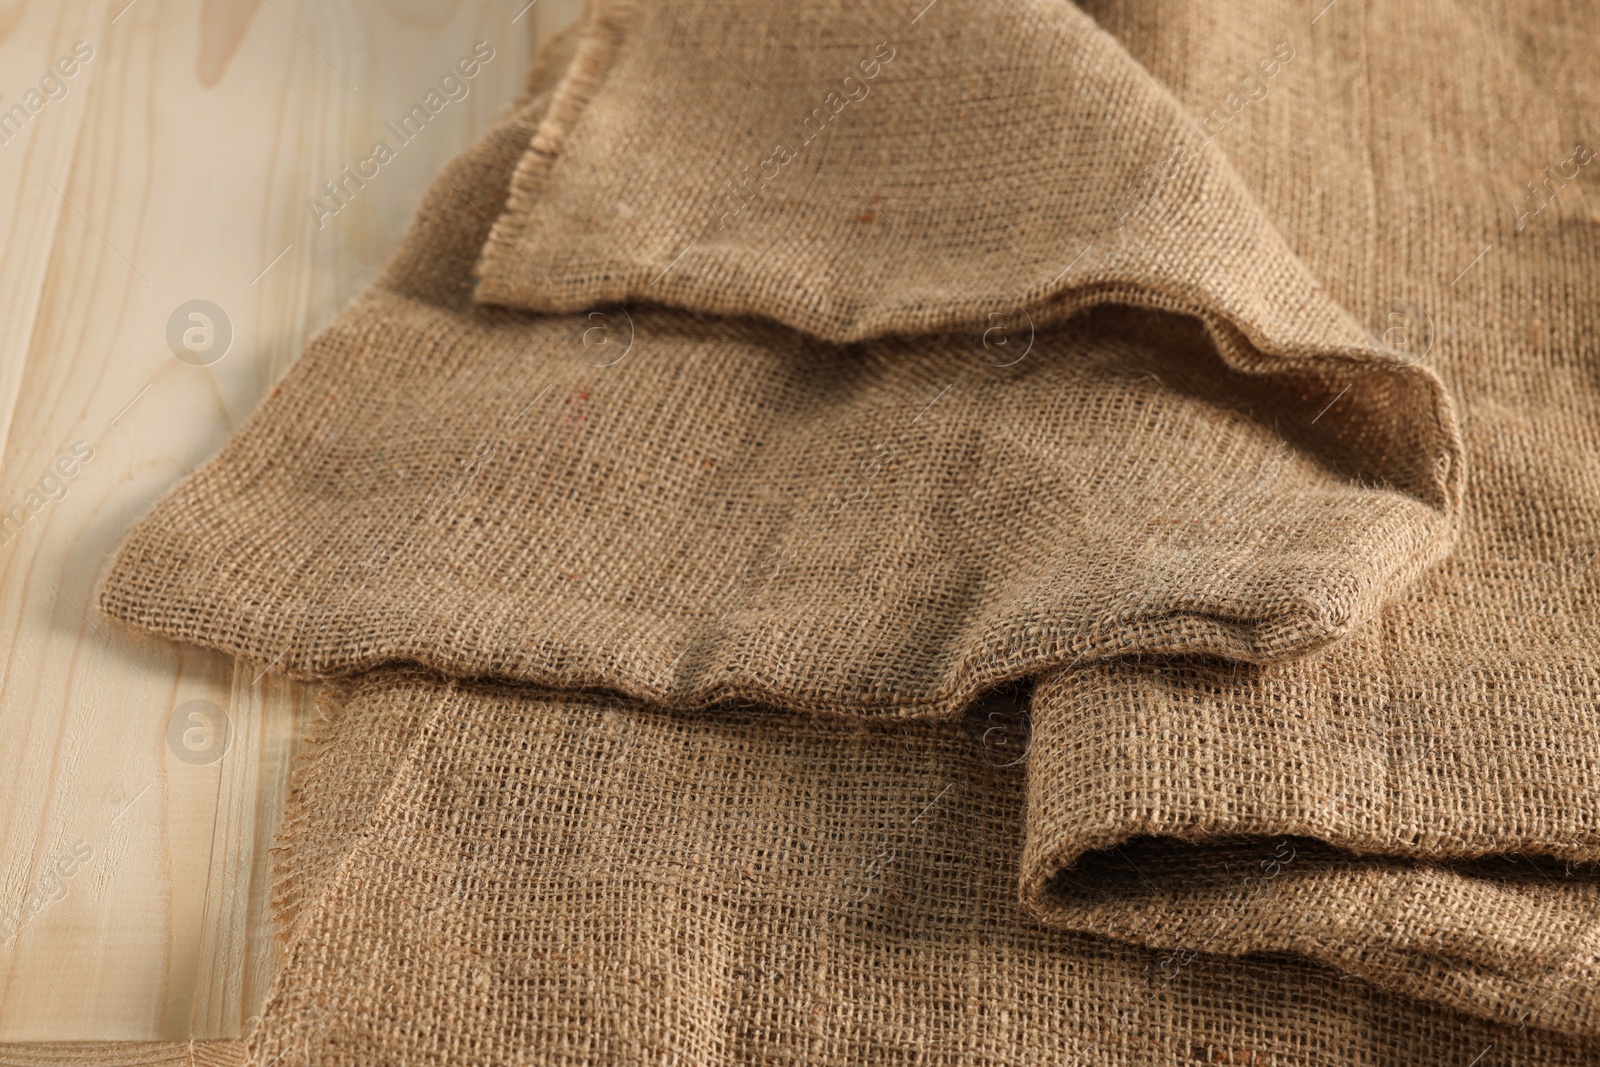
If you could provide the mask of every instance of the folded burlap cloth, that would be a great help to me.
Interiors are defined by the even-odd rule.
[[[239,435],[137,526],[111,566],[100,604],[114,618],[331,684],[290,805],[278,891],[284,964],[247,1047],[250,1063],[1571,1064],[1600,1062],[1600,668],[1594,551],[1600,527],[1596,226],[1583,196],[1596,108],[1595,10],[1418,2],[1073,4],[601,0],[535,69],[524,101],[437,181],[385,277],[319,337]]]

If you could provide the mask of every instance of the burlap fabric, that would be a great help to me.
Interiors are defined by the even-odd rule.
[[[360,827],[340,863],[295,862],[289,880],[304,901],[281,979],[250,1045],[250,1063],[835,1064],[1345,1064],[1590,1063],[1595,1044],[1546,1031],[1495,1024],[1410,1000],[1305,962],[1156,952],[1036,925],[1015,903],[1026,771],[999,765],[959,722],[847,723],[765,709],[675,714],[620,704],[612,697],[479,686],[402,672],[379,672],[360,681],[335,713],[351,744],[319,748],[301,779],[324,799],[367,791],[360,778],[387,783],[375,804],[322,809],[321,823]],[[1276,858],[1286,879],[1298,864],[1320,862],[1285,840],[1265,840],[1240,859],[1251,871]]]
[[[1271,661],[1339,637],[1445,553],[1454,531],[1464,464],[1450,406],[1433,373],[1382,349],[1315,284],[1222,158],[1198,158],[1163,197],[1119,228],[1103,183],[1133,168],[1146,144],[1188,135],[1185,117],[1104,35],[1068,6],[948,15],[986,32],[883,62],[877,6],[773,8],[758,39],[766,90],[741,89],[702,120],[661,130],[661,115],[687,114],[733,67],[705,68],[705,41],[668,4],[606,5],[531,135],[515,130],[519,159],[509,197],[469,162],[429,197],[413,240],[381,284],[313,344],[270,402],[210,467],[168,499],[122,550],[103,599],[110,614],[303,673],[336,674],[396,660],[565,688],[599,684],[673,708],[743,698],[827,713],[953,714],[989,685],[1079,660],[1151,651]],[[719,190],[739,160],[768,158],[789,114],[829,98],[836,71],[867,91],[874,114],[838,113],[746,213],[722,225]],[[968,162],[999,129],[1035,148],[1025,183]],[[1027,85],[1033,103],[1001,126],[970,97]],[[744,40],[749,9],[733,4],[702,12],[700,31]],[[483,306],[482,300],[564,312],[615,298],[623,306],[553,317]],[[975,281],[948,286],[926,256],[963,263]],[[956,79],[994,54],[1006,60],[974,87]],[[461,267],[484,250],[475,304]],[[925,144],[930,127],[964,148],[955,154]]]
[[[252,1062],[1585,1063],[1596,1059],[1596,747],[1590,558],[1595,508],[1588,221],[1572,187],[1539,209],[1506,209],[1500,179],[1567,157],[1596,85],[1570,55],[1577,14],[1555,10],[1519,51],[1494,29],[1502,11],[1460,15],[1431,5],[1099,10],[1109,36],[1072,5],[941,2],[919,15],[887,6],[607,3],[533,77],[542,90],[442,176],[385,278],[315,342],[241,434],[139,525],[112,565],[101,606],[129,623],[307,675],[341,682],[296,795],[279,895],[288,957],[250,1051]],[[1033,735],[1012,712],[975,701],[1019,679]],[[1415,108],[1384,106],[1371,80],[1404,74]],[[1466,403],[1470,480],[1451,404],[1435,370]],[[1379,338],[1399,306],[1413,334]]]

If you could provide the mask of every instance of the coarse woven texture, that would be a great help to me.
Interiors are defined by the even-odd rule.
[[[1161,81],[1169,85],[1283,212],[1285,236],[1357,316],[1400,324],[1458,397],[1472,464],[1462,537],[1451,558],[1334,646],[1268,670],[1125,663],[1087,665],[1057,679],[1051,703],[1063,718],[1036,723],[1072,744],[1036,801],[1037,856],[1066,858],[1081,848],[1083,819],[1186,842],[1226,832],[1309,833],[1346,846],[1436,863],[1489,854],[1529,898],[1560,885],[1574,909],[1537,928],[1505,900],[1474,925],[1436,923],[1464,900],[1459,883],[1404,879],[1352,913],[1335,899],[1308,894],[1308,913],[1208,910],[1181,891],[1141,915],[1229,922],[1228,946],[1272,936],[1357,972],[1380,961],[1362,947],[1365,933],[1387,928],[1432,957],[1447,989],[1432,995],[1527,1024],[1593,1032],[1597,1013],[1596,910],[1588,887],[1600,846],[1600,675],[1596,668],[1600,391],[1594,375],[1600,272],[1587,200],[1600,82],[1571,46],[1597,30],[1595,9],[1560,6],[1341,5],[1314,23],[1295,5],[1198,10],[1100,3],[1090,10]],[[1236,109],[1226,102],[1253,58],[1282,38],[1306,44],[1261,98]],[[1034,878],[1035,900],[1082,909],[1082,897],[1053,898],[1043,877]],[[1092,928],[1134,931],[1141,917],[1099,915]],[[1499,940],[1510,929],[1528,938],[1517,950]],[[1399,108],[1384,94],[1402,85],[1409,104]],[[1071,759],[1102,761],[1091,772]]]
[[[1477,759],[1451,770],[1416,720],[1393,712],[1383,691],[1348,693],[1341,718],[1327,723],[1293,717],[1256,729],[1238,691],[1255,692],[1237,668],[1125,664],[1123,672],[1066,672],[1040,680],[1033,692],[1022,894],[1025,906],[1047,923],[1186,953],[1288,953],[1316,959],[1379,985],[1512,1023],[1586,1034],[1600,1034],[1600,867],[1567,858],[1582,849],[1582,813],[1534,793],[1551,782],[1464,738],[1460,745]],[[1366,651],[1354,636],[1334,654],[1285,666],[1273,676],[1290,693],[1326,684],[1325,672],[1347,670]],[[1495,803],[1491,787],[1523,789]]]
[[[1433,3],[1095,8],[1120,45],[1067,3],[991,9],[945,0],[916,17],[884,5],[600,4],[541,94],[450,167],[382,282],[316,342],[239,437],[141,524],[113,563],[101,605],[122,620],[309,675],[344,677],[406,661],[446,676],[384,674],[342,682],[296,795],[279,895],[290,957],[252,1049],[444,1062],[547,1054],[549,1062],[719,1062],[911,1060],[919,1026],[932,1062],[1590,1063],[1597,1059],[1600,682],[1593,653],[1596,479],[1592,227],[1575,186],[1507,212],[1505,191],[1571,152],[1596,84],[1570,53],[1595,13],[1541,9],[1534,69],[1494,28],[1501,10],[1466,15]],[[870,813],[928,803],[927,764],[976,737],[991,766],[940,772],[977,798],[895,827]],[[833,901],[919,848],[906,924],[892,922],[907,888],[841,931]],[[1031,725],[984,704],[976,724],[948,722],[997,685],[1020,679]],[[646,776],[577,755],[597,744],[574,720],[645,752]],[[774,177],[711,195],[779,154],[761,142],[799,124]],[[1450,405],[1423,355],[1467,404],[1468,487]],[[1372,85],[1398,72],[1426,108],[1385,106]],[[1003,961],[950,934],[959,927],[1024,946]],[[813,1001],[796,1001],[793,961],[811,961]],[[663,865],[703,880],[665,898]],[[592,842],[615,867],[568,869]],[[719,832],[766,835],[721,852]]]
[[[562,688],[605,686],[672,708],[740,698],[833,714],[952,715],[988,686],[1072,662],[1146,651],[1275,661],[1338,638],[1444,555],[1454,533],[1464,466],[1449,404],[1432,372],[1396,361],[1324,295],[1221,158],[1198,157],[1169,205],[1141,212],[1076,266],[1048,258],[1080,240],[1070,221],[1107,208],[1077,173],[1188,129],[1176,106],[1081,15],[1055,1],[981,23],[1003,39],[1031,43],[982,86],[927,97],[995,41],[928,40],[920,68],[911,53],[883,61],[867,104],[899,108],[877,116],[842,114],[784,177],[823,262],[764,250],[789,216],[738,218],[714,247],[750,271],[691,255],[654,260],[662,304],[539,317],[484,305],[520,283],[488,271],[500,259],[553,278],[589,268],[496,250],[533,219],[567,220],[550,244],[603,252],[641,247],[634,230],[607,232],[593,196],[622,196],[709,208],[682,176],[726,169],[699,149],[754,153],[761,142],[727,137],[764,114],[775,127],[795,104],[749,93],[717,123],[662,144],[645,172],[608,133],[623,119],[652,131],[704,66],[703,43],[666,4],[600,9],[549,107],[506,124],[432,190],[406,250],[374,289],[316,340],[247,427],[132,534],[101,594],[108,614],[301,673],[327,675],[399,661]],[[1012,204],[966,172],[947,176],[914,114],[981,153],[996,124],[968,98],[1006,84],[1035,86],[1016,122],[1064,155],[1025,184],[1043,215],[1019,230]],[[763,70],[787,77],[786,99],[816,92],[820,72],[876,55],[878,9],[845,4],[782,8]],[[936,255],[986,248],[976,234],[1012,227],[985,276],[1010,302],[923,289],[894,271],[931,270],[895,236],[902,224]],[[974,222],[933,245],[942,216],[893,221],[908,193],[887,183],[922,169],[921,189],[944,190]],[[886,137],[896,144],[878,210],[853,202],[851,169]],[[789,306],[801,277],[863,307],[847,325]],[[541,191],[527,187],[563,117],[575,124]],[[461,266],[489,249],[473,303]],[[728,35],[746,32],[743,7],[716,7]],[[580,307],[614,294],[591,285],[556,303]],[[698,295],[712,284],[749,299],[737,306]],[[1102,112],[1115,101],[1132,117],[1109,133]],[[789,272],[769,286],[754,271],[772,261]],[[610,39],[618,19],[638,23],[624,41]]]
[[[1600,1042],[1472,1018],[1403,998],[1306,962],[1158,952],[1035,925],[1014,904],[1024,798],[1023,769],[995,765],[962,722],[846,723],[765,709],[674,714],[625,705],[610,697],[485,687],[403,671],[371,674],[349,690],[338,722],[364,739],[401,729],[413,739],[403,755],[372,760],[365,773],[388,784],[375,804],[345,807],[342,817],[361,829],[344,859],[317,872],[322,891],[305,913],[248,1052],[251,1064],[1110,1064],[1592,1064]],[[351,775],[321,748],[300,772],[332,793]],[[1277,840],[1257,850],[1294,868],[1293,844]]]

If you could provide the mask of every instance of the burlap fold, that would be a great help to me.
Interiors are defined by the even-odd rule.
[[[1474,266],[1506,293],[1503,316],[1469,332],[1446,318],[1485,299],[1451,281],[1457,250],[1508,240],[1496,216],[1388,171],[1433,133],[1488,138],[1496,127],[1378,108],[1345,90],[1349,71],[1406,70],[1437,96],[1452,56],[1475,57],[1474,108],[1523,76],[1495,59],[1499,39],[1450,21],[1447,46],[1414,44],[1438,13],[1410,5],[1371,40],[1285,5],[1215,14],[1099,12],[1138,61],[1066,3],[990,8],[947,0],[917,16],[888,6],[607,2],[535,72],[540,93],[446,170],[385,277],[312,345],[241,434],[140,523],[113,562],[100,602],[112,617],[304,675],[340,679],[296,792],[278,898],[288,953],[250,1062],[1582,1063],[1595,1059],[1599,739],[1584,516],[1600,502],[1582,429],[1600,397],[1567,357],[1593,348],[1575,312],[1554,345],[1525,341],[1523,310],[1570,302],[1594,276],[1582,221],[1561,219]],[[1241,44],[1216,26],[1270,25],[1294,36],[1268,96],[1230,126],[1227,154],[1199,116]],[[1438,274],[1430,364],[1470,400],[1471,482],[1447,394],[1414,343],[1379,345],[1366,331],[1409,269]],[[1284,223],[1270,205],[1327,183],[1307,143],[1339,148],[1336,192]],[[773,173],[771,141],[815,99],[828,115]],[[983,702],[1000,687],[1026,714]]]
[[[1581,861],[1582,812],[1490,792],[1497,787],[1531,788],[1533,775],[1500,784],[1451,763],[1455,743],[1431,739],[1425,726],[1387,714],[1389,699],[1382,691],[1352,695],[1348,721],[1328,726],[1303,717],[1256,731],[1245,725],[1262,697],[1237,668],[1130,665],[1070,672],[1042,680],[1033,693],[1022,902],[1049,925],[1093,932],[1161,949],[1169,967],[1195,954],[1286,953],[1315,959],[1378,985],[1519,1025],[1594,1035],[1600,1025],[1600,866]],[[1359,642],[1327,663],[1303,662],[1280,670],[1274,682],[1306,689],[1361,657]]]
[[[558,687],[602,686],[675,708],[739,698],[834,714],[953,715],[988,687],[1068,663],[1150,652],[1271,662],[1337,639],[1443,556],[1455,534],[1464,466],[1450,405],[1435,375],[1382,349],[1316,285],[1219,154],[1196,148],[1192,164],[1119,225],[1105,191],[1152,144],[1193,136],[1176,105],[1073,7],[1053,2],[980,15],[956,4],[947,15],[982,31],[954,37],[915,31],[854,112],[839,114],[740,218],[702,235],[716,198],[710,177],[764,144],[831,69],[873,52],[887,9],[850,4],[773,7],[762,35],[745,34],[742,7],[713,5],[684,24],[673,5],[602,4],[535,129],[495,135],[526,145],[512,177],[481,181],[468,162],[429,196],[419,236],[375,289],[320,338],[218,460],[179,489],[122,549],[102,599],[109,614],[303,673],[330,675],[398,660]],[[1030,147],[1025,182],[966,162],[992,155],[993,117],[973,104],[1007,86],[1028,88],[1003,135]],[[465,302],[464,279],[442,274],[484,248],[476,299],[560,311],[646,295],[656,303],[554,317],[508,313]],[[750,51],[766,87],[746,88],[731,64],[706,66],[703,33]],[[658,119],[708,90],[732,99],[700,120],[662,133]],[[949,286],[935,260],[959,260],[973,283]],[[669,264],[662,248],[694,245]]]
[[[755,1063],[1078,1064],[1580,1064],[1594,1062],[1596,1044],[1536,1029],[1487,1022],[1403,997],[1303,961],[1155,951],[1033,924],[1014,904],[1023,820],[1023,768],[998,766],[960,723],[844,723],[763,709],[669,714],[599,696],[480,686],[404,671],[369,674],[341,695],[333,712],[353,743],[313,755],[299,778],[323,800],[324,822],[360,827],[342,861],[295,862],[293,879],[309,900],[247,1061],[254,1064],[751,1064]],[[1297,864],[1317,861],[1276,840],[1259,851]]]

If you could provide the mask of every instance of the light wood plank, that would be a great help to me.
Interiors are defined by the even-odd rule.
[[[44,182],[62,183],[69,170],[85,111],[88,91],[98,71],[93,59],[83,62],[73,47],[105,19],[103,0],[73,0],[64,4],[34,3],[0,6],[0,70],[8,73],[0,89],[0,236],[0,314],[0,422],[0,463],[4,462],[4,444],[20,385],[52,243],[66,204],[51,204],[39,191]],[[20,104],[27,114],[13,111]]]
[[[0,422],[0,509],[27,498],[77,441],[90,451],[57,499],[44,504],[0,550],[0,774],[0,908],[42,901],[14,933],[0,925],[0,1041],[231,1038],[260,1006],[274,961],[266,903],[270,838],[279,818],[291,754],[309,713],[309,692],[213,654],[132,635],[94,615],[89,605],[106,556],[130,524],[166,489],[217,450],[317,329],[367,283],[394,248],[424,187],[445,161],[488,127],[520,87],[535,31],[553,26],[543,10],[501,0],[388,0],[384,4],[282,0],[114,0],[113,5],[30,5],[0,43],[0,71],[31,71],[79,36],[93,43],[92,80],[75,83],[59,114],[41,111],[28,131],[33,155],[0,158],[16,208],[8,225],[0,295],[10,335],[0,374],[0,415],[14,395],[10,422]],[[408,109],[478,40],[496,50],[463,99],[449,104],[319,231],[307,203],[324,181],[367,154],[386,121]],[[234,336],[227,355],[207,367],[175,359],[164,337],[174,308],[200,298],[224,308]],[[184,762],[168,748],[167,725],[176,708],[199,699],[225,710],[234,730],[228,754],[213,763]]]

